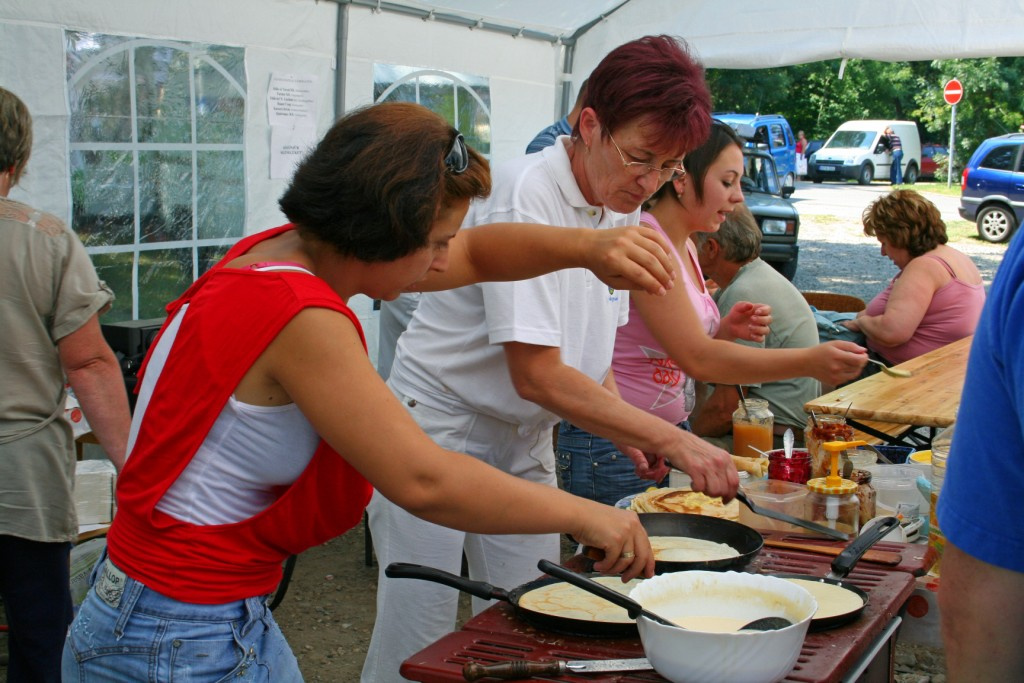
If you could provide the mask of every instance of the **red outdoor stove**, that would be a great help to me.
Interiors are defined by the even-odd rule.
[[[842,681],[891,681],[896,634],[902,621],[901,614],[905,603],[915,588],[915,577],[926,572],[925,545],[881,542],[874,548],[900,552],[903,560],[896,566],[883,566],[862,560],[845,580],[867,592],[870,598],[861,616],[850,624],[830,630],[808,634],[796,665],[784,680],[788,682],[831,683]],[[498,603],[468,621],[460,631],[449,634],[406,660],[400,669],[403,677],[424,683],[452,683],[463,681],[462,668],[469,660],[489,664],[514,660],[558,660],[631,658],[644,656],[639,638],[611,639],[607,638],[566,636],[536,629],[518,618],[509,604]],[[779,550],[766,546],[745,570],[760,573],[795,573],[825,576],[829,570],[829,557],[796,550]],[[588,683],[649,683],[666,680],[653,671],[537,677],[530,680]],[[766,531],[764,536],[779,539],[807,541],[807,536]]]

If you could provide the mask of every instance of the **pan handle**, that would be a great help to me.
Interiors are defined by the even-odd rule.
[[[898,518],[890,516],[881,519],[869,529],[860,535],[851,543],[833,560],[828,578],[841,579],[847,576],[856,564],[870,547],[887,535],[890,531],[899,526],[900,522]]]
[[[509,593],[505,590],[481,581],[476,581],[435,568],[409,563],[391,563],[385,569],[385,575],[390,578],[407,578],[424,580],[442,584],[484,599],[495,599],[510,602]]]

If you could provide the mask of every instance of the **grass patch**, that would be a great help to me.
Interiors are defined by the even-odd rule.
[[[941,181],[919,181],[914,185],[905,185],[899,186],[903,189],[914,189],[922,192],[926,192],[959,198],[961,195],[961,189],[958,180],[955,180],[948,188],[944,179]]]

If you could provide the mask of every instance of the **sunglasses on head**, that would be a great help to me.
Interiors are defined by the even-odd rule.
[[[469,156],[466,144],[461,133],[456,132],[455,136],[450,149],[445,157],[444,162],[447,170],[456,175],[464,173],[468,169],[469,163]]]

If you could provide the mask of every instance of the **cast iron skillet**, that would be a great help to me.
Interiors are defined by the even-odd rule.
[[[689,570],[740,570],[756,557],[763,546],[763,537],[759,532],[743,524],[730,520],[693,514],[675,513],[639,513],[640,521],[649,536],[670,536],[687,537],[723,543],[731,547],[738,552],[740,556],[718,560],[686,562],[656,561],[655,573],[662,573]]]
[[[539,629],[571,636],[637,637],[638,633],[635,621],[620,622],[596,621],[549,614],[520,606],[520,600],[529,592],[554,583],[567,583],[560,579],[545,577],[529,582],[510,590],[497,588],[485,582],[471,580],[439,569],[407,563],[392,563],[385,568],[385,575],[390,578],[409,578],[425,580],[445,585],[484,599],[503,600],[512,605],[517,615],[526,622]]]
[[[801,579],[831,585],[854,594],[860,598],[860,607],[841,614],[822,618],[812,618],[810,631],[819,631],[834,628],[854,621],[861,615],[870,597],[866,592],[844,579],[868,549],[899,525],[899,520],[895,517],[887,517],[881,519],[869,529],[855,539],[833,560],[829,574],[824,578],[806,574],[771,574],[782,579]]]

